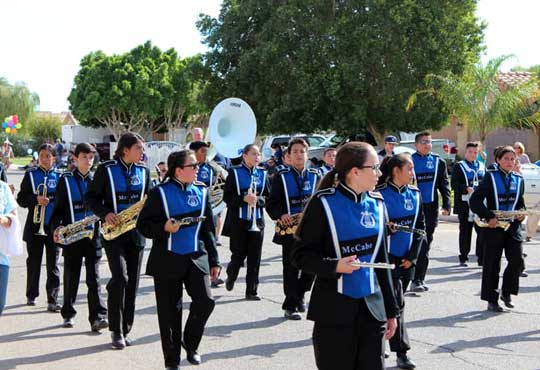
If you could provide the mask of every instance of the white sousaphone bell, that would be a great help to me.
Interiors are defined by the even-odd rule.
[[[236,158],[242,155],[242,151],[245,146],[255,142],[257,128],[255,114],[249,105],[241,99],[237,98],[227,98],[219,103],[212,112],[209,121],[209,125],[206,137],[206,141],[210,142],[207,157],[210,162],[217,153],[229,158]],[[213,184],[210,190],[210,199],[214,215],[218,214],[225,208],[225,204],[223,200],[223,186],[227,173],[224,169],[221,172],[222,176],[218,176],[218,180]]]

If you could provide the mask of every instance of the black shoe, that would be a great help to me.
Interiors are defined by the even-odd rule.
[[[234,283],[235,283],[234,281],[229,279],[228,277],[225,282],[225,286],[227,291],[232,291],[234,287]]]
[[[411,291],[416,293],[425,292],[426,290],[424,286],[423,286],[421,282],[413,282],[411,285]]]
[[[223,245],[221,242],[222,241],[217,240],[219,241],[216,241],[216,246],[219,247]]]
[[[425,281],[422,281],[421,284],[425,291],[429,291],[430,288],[428,288],[430,287],[423,282]]]
[[[468,267],[468,265],[466,261],[462,261],[458,264],[462,267]]]
[[[259,296],[255,293],[256,294],[246,294],[245,299],[249,301],[261,301],[261,297]]]
[[[49,303],[47,307],[47,311],[55,313],[60,312],[61,308],[62,308],[59,304],[55,303]]]
[[[390,357],[390,353],[387,351],[385,351],[384,354],[384,358],[386,359]]]
[[[504,312],[504,311],[503,307],[500,306],[498,302],[488,302],[488,311],[497,312],[497,313]]]
[[[132,339],[126,335],[124,337],[125,345],[128,346],[132,346],[134,341],[132,340],[134,339]]]
[[[410,360],[407,356],[408,355],[397,356],[397,367],[401,369],[414,369],[416,368],[416,364]]]
[[[524,278],[529,276],[529,274],[525,271],[523,271],[519,274],[521,275],[519,276]]]
[[[291,310],[285,310],[284,313],[284,317],[288,319],[289,320],[301,320],[302,317],[301,316],[299,312]]]
[[[109,324],[107,320],[108,319],[103,318],[94,320],[91,326],[91,330],[94,332],[98,332],[102,329],[108,328]]]
[[[126,343],[123,336],[121,334],[112,332],[114,333],[111,333],[111,337],[112,343],[111,341],[112,349],[124,349],[126,345]]]
[[[501,295],[501,299],[504,303],[507,308],[515,308],[515,305],[513,303],[510,295]]]
[[[301,302],[297,307],[298,312],[302,313],[306,312],[307,308],[306,304],[304,303],[306,302]]]
[[[27,301],[26,305],[27,304],[29,306],[35,306],[36,304],[35,299],[28,298]]]
[[[224,282],[221,278],[219,278],[217,279],[216,280],[211,282],[211,286],[212,288],[216,288],[225,283]]]
[[[179,367],[177,366],[168,366],[164,369],[167,370],[179,370]]]
[[[522,254],[523,258],[527,258],[528,254],[524,252]]]
[[[74,319],[72,318],[65,318],[62,325],[63,328],[73,328],[74,326]]]
[[[186,351],[187,356],[186,358],[188,362],[189,362],[193,365],[200,365],[202,361],[201,358],[201,357],[196,350],[190,350],[186,348],[184,341],[183,342],[182,340],[181,345]]]

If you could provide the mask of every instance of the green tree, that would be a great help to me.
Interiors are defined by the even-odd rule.
[[[503,85],[498,77],[501,64],[508,60],[511,56],[504,56],[490,60],[486,65],[479,63],[469,66],[461,77],[451,73],[443,75],[427,75],[426,80],[427,89],[418,92],[409,97],[408,110],[412,110],[419,95],[429,95],[441,102],[449,114],[451,118],[456,118],[472,132],[478,133],[483,143],[489,132],[502,127],[535,127],[540,125],[540,115],[536,101],[539,96],[538,89],[538,81],[536,77],[532,77],[526,82],[510,86]]]
[[[63,123],[60,119],[54,116],[43,114],[35,114],[29,123],[29,133],[37,142],[42,143],[46,142],[50,143],[54,143],[57,138],[61,137],[61,128]]]
[[[255,111],[260,132],[290,132],[334,129],[348,134],[367,128],[379,137],[398,127],[406,132],[443,125],[445,114],[436,100],[425,97],[413,112],[406,113],[404,107],[410,94],[422,86],[424,77],[430,73],[442,73],[448,70],[460,74],[467,64],[477,60],[481,47],[483,26],[475,19],[476,0],[434,2],[422,0],[353,1],[298,0],[263,2],[256,0],[224,0],[218,19],[202,15],[197,24],[205,42],[211,49],[204,57],[209,72],[204,94],[208,105],[212,106],[225,97],[237,96],[247,101]]]
[[[12,85],[4,78],[0,77],[0,121],[3,121],[4,118],[15,114],[18,115],[19,120],[23,126],[21,130],[21,134],[27,133],[27,126],[29,120],[33,114],[35,109],[39,104],[39,96],[35,93],[30,91],[24,83],[16,83]]]
[[[75,76],[74,85],[69,97],[70,108],[82,124],[92,126],[104,126],[110,129],[113,134],[118,135],[126,131],[134,131],[146,134],[151,131],[165,131],[182,122],[189,96],[189,85],[184,71],[187,61],[181,60],[173,49],[163,52],[149,41],[124,54],[109,56],[100,51],[93,52],[82,58],[79,73]]]

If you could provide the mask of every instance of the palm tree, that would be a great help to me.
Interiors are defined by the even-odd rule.
[[[490,60],[485,66],[480,63],[468,66],[461,77],[451,73],[443,76],[430,74],[425,79],[427,88],[413,94],[409,99],[406,109],[411,111],[419,94],[429,94],[441,102],[449,114],[449,119],[456,119],[471,131],[479,134],[483,143],[488,133],[498,128],[503,127],[535,128],[540,126],[540,115],[537,104],[533,104],[540,95],[538,89],[538,81],[536,76],[532,76],[525,82],[508,86],[504,86],[498,77],[501,64],[508,60],[512,56],[503,56]]]

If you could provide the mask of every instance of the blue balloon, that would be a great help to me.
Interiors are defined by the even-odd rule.
[[[2,128],[7,128],[7,123],[5,122],[2,123]]]

